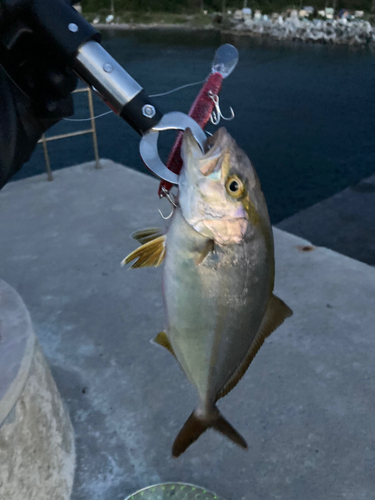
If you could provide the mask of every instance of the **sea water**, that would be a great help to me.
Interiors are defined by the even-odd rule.
[[[251,159],[259,175],[268,204],[272,222],[275,223],[375,173],[375,52],[365,46],[360,48],[291,42],[279,42],[271,39],[232,36],[210,31],[164,31],[160,30],[122,31],[113,30],[105,33],[103,45],[144,88],[150,94],[161,93],[188,83],[204,80],[209,73],[215,49],[223,43],[230,43],[238,47],[240,59],[236,69],[223,83],[220,104],[224,116],[229,115],[229,106],[233,107],[236,116],[232,122],[222,122]],[[112,113],[96,120],[100,156],[148,173],[138,154],[139,137],[128,125]],[[92,138],[88,135],[49,143],[52,170],[93,159]],[[188,111],[200,87],[194,86],[154,100],[163,111]],[[39,145],[32,158],[15,178],[20,178],[44,172],[43,148]],[[49,135],[91,127],[89,122],[63,122],[50,129]],[[75,96],[76,106],[76,119],[88,117],[87,99],[83,93]],[[95,113],[100,114],[109,109],[95,97]],[[170,144],[161,143],[161,155],[165,160]],[[212,132],[216,129],[211,125],[208,129]]]

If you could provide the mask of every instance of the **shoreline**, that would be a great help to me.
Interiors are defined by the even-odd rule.
[[[193,31],[218,32],[224,35],[257,38],[266,38],[281,42],[300,42],[311,44],[357,46],[374,46],[375,42],[375,27],[372,27],[373,34],[370,38],[356,35],[349,36],[335,39],[332,35],[332,29],[324,31],[324,28],[318,37],[306,36],[301,35],[298,31],[286,33],[282,36],[272,33],[272,27],[253,24],[252,26],[231,29],[218,27],[211,25],[199,27],[183,23],[164,24],[158,23],[115,23],[111,24],[103,23],[98,23],[93,25],[96,29],[108,31],[110,30],[119,31],[154,30]],[[342,29],[341,25],[337,28]],[[290,28],[290,22],[287,29]]]
[[[203,27],[193,26],[185,24],[179,23],[170,24],[152,23],[115,23],[111,24],[101,23],[93,24],[94,28],[107,30],[111,29],[116,30],[138,30],[157,29],[172,29],[188,31],[216,31],[220,32],[220,29],[213,26]]]

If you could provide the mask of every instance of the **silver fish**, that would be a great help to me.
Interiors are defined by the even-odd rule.
[[[274,280],[274,252],[273,235],[266,204],[257,175],[249,159],[225,129],[221,128],[207,141],[206,151],[202,153],[189,128],[184,133],[182,148],[183,167],[180,175],[178,204],[166,235],[154,229],[137,232],[132,236],[143,245],[124,259],[123,265],[135,260],[132,267],[157,266],[165,259],[163,282],[166,316],[166,329],[153,340],[173,353],[189,380],[196,388],[199,399],[198,405],[177,436],[172,449],[173,456],[180,456],[207,428],[213,428],[243,448],[247,448],[246,440],[223,418],[215,403],[234,388],[242,377],[264,341],[293,312],[284,302],[273,294]]]

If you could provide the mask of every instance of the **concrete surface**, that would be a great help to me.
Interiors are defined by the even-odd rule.
[[[350,187],[337,194],[282,221],[276,227],[307,239],[316,245],[324,246],[371,265],[375,266],[375,174],[357,184]]]
[[[0,412],[3,418],[0,422],[0,500],[68,500],[71,495],[75,468],[74,435],[71,423],[41,350],[35,341],[28,313],[21,299],[11,287],[0,280],[0,388],[2,396],[0,400]]]
[[[29,314],[20,296],[4,281],[0,280],[0,427],[16,403],[22,392],[28,378],[34,353],[35,335],[32,326]]]
[[[88,164],[57,171],[53,183],[46,182],[44,175],[9,184],[0,194],[0,220],[2,277],[19,291],[28,307],[58,387],[69,408],[76,434],[77,466],[72,500],[122,500],[133,491],[157,482],[178,481],[198,484],[214,491],[225,500],[371,500],[375,498],[375,399],[374,395],[375,315],[375,268],[323,248],[302,252],[309,242],[276,229],[276,292],[294,310],[294,314],[263,346],[243,380],[219,405],[222,412],[249,442],[249,451],[244,452],[213,431],[209,431],[180,458],[173,461],[170,451],[174,438],[196,403],[196,396],[170,354],[150,344],[149,340],[164,327],[161,291],[161,269],[126,270],[118,264],[136,245],[128,236],[137,229],[162,224],[157,208],[169,214],[168,202],[157,200],[157,181],[107,161],[102,170],[96,171]]]

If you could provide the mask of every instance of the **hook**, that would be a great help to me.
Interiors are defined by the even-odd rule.
[[[163,186],[161,188],[162,193],[159,198],[166,197],[169,202],[171,203],[174,208],[177,208],[176,199],[175,195],[173,193],[174,200],[173,200],[169,191]]]
[[[172,217],[172,216],[174,212],[174,208],[172,206],[172,210],[171,212],[168,216],[164,216],[159,208],[158,211],[161,217],[165,220],[167,220]]]
[[[160,209],[158,209],[158,211],[161,216],[164,220],[168,220],[173,214],[176,207],[177,208],[176,200],[177,199],[173,200],[171,195],[169,191],[163,186],[161,189],[162,193],[162,197],[166,197],[169,202],[170,202],[172,206],[172,210],[170,214],[169,215],[165,217],[162,213]]]
[[[230,121],[234,119],[235,115],[235,114],[232,107],[229,108],[231,113],[231,117],[224,117],[224,116],[221,111],[219,101],[219,96],[215,94],[210,90],[208,93],[209,97],[211,98],[214,103],[215,107],[213,111],[212,112],[210,119],[212,124],[214,125],[218,125],[219,124],[221,119],[225,120],[226,121]]]

